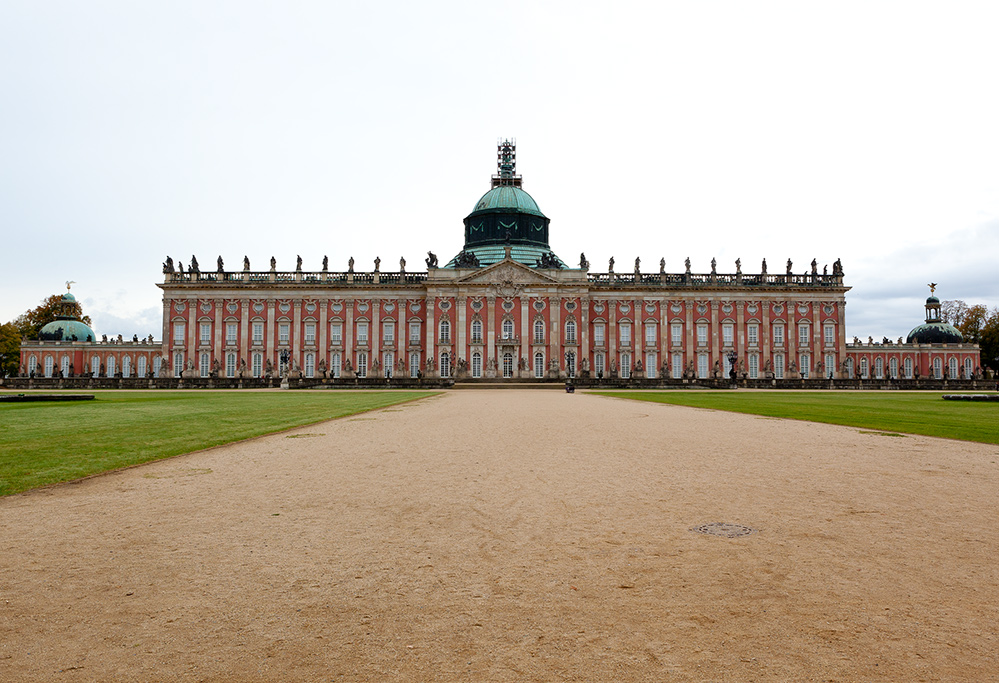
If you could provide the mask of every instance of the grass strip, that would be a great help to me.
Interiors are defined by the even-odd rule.
[[[636,400],[849,426],[884,432],[898,432],[993,444],[999,444],[999,403],[988,402],[944,401],[939,393],[925,392],[862,392],[696,391],[638,392],[620,391],[616,392],[593,392],[599,395]]]
[[[379,391],[265,392],[94,392],[98,400],[62,403],[17,403],[0,405],[0,496],[150,461],[335,418],[343,417],[428,396],[431,392]]]

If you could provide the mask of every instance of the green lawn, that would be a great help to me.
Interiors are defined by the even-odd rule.
[[[593,392],[601,395],[638,400],[851,426],[865,429],[925,435],[995,444],[999,444],[999,402],[943,401],[940,393],[924,392],[787,392],[697,391],[623,392]]]
[[[366,392],[348,391],[297,392],[94,392],[98,400],[75,402],[0,404],[0,497],[51,483],[67,481],[93,474],[334,418],[349,415],[431,395],[427,392],[383,391]]]

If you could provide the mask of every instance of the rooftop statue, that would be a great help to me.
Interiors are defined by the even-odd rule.
[[[635,274],[640,272],[640,257],[636,257],[634,265]]]
[[[786,274],[790,275],[792,271],[793,264],[791,259],[790,258],[787,260],[786,267]]]
[[[426,252],[428,255],[425,261],[428,268],[438,268],[438,259],[436,255],[431,251]]]
[[[581,252],[579,265],[581,270],[588,271],[590,265],[585,256],[585,253]]]
[[[613,273],[614,271],[614,266],[615,260],[613,256],[609,258],[608,272]]]
[[[711,273],[714,274],[716,273],[716,259],[713,257],[711,261]]]
[[[175,272],[173,259],[167,255],[166,260],[163,264],[163,274],[171,273]]]
[[[189,268],[190,272],[195,273],[199,273],[199,265],[196,256],[192,255],[191,263]]]
[[[660,274],[664,274],[665,272],[665,259],[663,258],[662,257],[659,264],[660,268]]]
[[[276,268],[276,259],[273,255],[270,259],[270,270],[275,272]]]
[[[248,271],[249,269],[250,271],[250,262],[247,256],[245,255],[244,254],[243,265],[243,269]]]
[[[221,273],[224,272],[224,266],[222,258],[220,254],[217,259],[217,272]]]
[[[297,255],[296,262],[296,271],[301,271],[302,269],[302,257],[299,255]]]
[[[767,263],[765,258],[763,258],[761,266],[761,271],[763,275],[767,275]]]
[[[735,261],[736,268],[736,272],[737,274],[741,274],[741,259],[737,258]]]
[[[400,257],[399,266],[400,264],[400,272],[405,272],[406,265],[406,261],[404,257]]]
[[[324,255],[322,262],[322,270],[327,272],[328,268],[328,256]]]
[[[817,261],[814,257],[811,263],[811,274],[815,275],[816,273],[817,275]]]
[[[374,271],[379,273],[380,269],[380,265],[381,259],[377,255],[374,261]]]
[[[348,272],[353,273],[354,271],[354,259],[351,255],[348,260]]]

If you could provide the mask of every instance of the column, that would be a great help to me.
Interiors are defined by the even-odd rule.
[[[399,298],[396,302],[398,312],[397,323],[397,364],[401,360],[403,364],[403,371],[399,373],[400,377],[408,376],[409,361],[407,350],[408,337],[407,316],[407,301]],[[393,375],[396,374],[394,370]]]
[[[291,334],[292,336],[291,358],[289,362],[289,370],[293,367],[304,368],[302,349],[302,314],[301,316],[302,303],[300,299],[293,300],[293,317]]]
[[[466,332],[467,300],[466,296],[456,296],[456,345],[454,346],[455,352],[452,362],[455,374],[457,370],[456,366],[458,358],[470,359],[466,345]]]
[[[275,345],[277,337],[276,321],[276,311],[277,303],[274,299],[270,299],[265,302],[267,317],[265,331],[265,347],[264,370],[266,374],[266,366],[268,359],[276,366],[277,359],[275,352]]]
[[[376,359],[380,367],[383,360],[381,353],[380,342],[380,328],[381,322],[380,315],[381,301],[378,299],[373,299],[371,303],[371,328],[370,333],[371,349],[369,361],[369,367],[370,369]],[[381,376],[378,371],[374,371],[371,375],[375,377]],[[385,372],[383,367],[380,372]]]
[[[427,360],[433,360],[435,369],[437,367],[436,346],[437,338],[437,334],[435,322],[436,297],[428,292],[426,303],[426,335],[427,339],[426,346],[426,352]]]

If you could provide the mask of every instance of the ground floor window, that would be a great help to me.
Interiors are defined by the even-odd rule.
[[[966,358],[964,362],[964,375],[967,380],[973,377],[973,367],[971,358]]]
[[[46,356],[44,362],[44,375],[46,378],[50,378],[53,376],[54,364],[54,359],[50,356]]]
[[[750,379],[758,379],[759,373],[759,358],[758,354],[751,354],[749,357],[748,370]]]
[[[92,377],[99,377],[100,369],[100,358],[96,356],[91,358],[91,371]]]
[[[913,363],[912,358],[906,357],[903,362],[904,375],[906,379],[913,379]]]
[[[64,377],[69,377],[69,370],[70,362],[68,356],[64,355],[61,359],[60,368]]]
[[[142,377],[146,376],[147,372],[147,360],[145,356],[140,356],[137,359],[136,367],[137,365],[137,371],[136,373],[138,377]]]
[[[305,359],[305,378],[313,378],[315,375],[315,355],[312,353],[307,353]]]
[[[368,360],[367,353],[362,351],[357,353],[357,365],[356,376],[359,378],[365,378],[367,374]]]
[[[898,379],[898,358],[891,358],[888,365],[889,367],[888,375],[889,379]]]
[[[251,369],[253,378],[258,378],[262,377],[263,363],[263,358],[261,353],[257,352],[252,354]]]
[[[334,378],[340,378],[342,370],[342,358],[340,352],[334,352],[331,357],[330,370],[331,376]]]
[[[182,352],[176,352],[174,356],[174,377],[180,377],[184,369],[184,358]]]
[[[569,378],[575,378],[576,374],[576,355],[574,351],[569,351],[566,355],[566,370]]]
[[[883,379],[884,375],[884,363],[882,358],[879,357],[875,359],[874,366],[875,379]]]
[[[594,369],[598,378],[602,378],[605,373],[606,369],[606,362],[604,353],[600,352],[595,354]]]
[[[865,357],[860,360],[860,377],[863,379],[869,379],[869,360]]]
[[[410,354],[409,373],[411,377],[416,378],[420,371],[420,354],[416,352]]]
[[[482,357],[480,352],[475,352],[472,354],[472,358],[471,369],[473,378],[482,378]]]
[[[131,360],[130,356],[125,356],[122,360],[122,376],[126,378],[131,376]],[[66,359],[67,370],[68,368],[68,359]]]
[[[942,379],[942,363],[941,358],[937,357],[933,359],[933,374],[935,379]]]
[[[785,376],[785,359],[784,354],[777,353],[774,357],[774,375],[775,379],[783,379]]]
[[[534,378],[543,378],[545,373],[544,353],[538,352],[534,356]]]
[[[854,378],[854,362],[852,358],[849,358],[845,361],[846,373],[847,378],[852,379]]]
[[[395,361],[393,352],[383,352],[383,370],[385,378],[391,378],[393,374]]]
[[[682,353],[674,353],[672,356],[672,377],[675,379],[682,379],[683,367]]]
[[[810,372],[810,363],[811,365],[810,354],[804,353],[799,355],[799,370],[801,378],[805,379],[809,378]]]
[[[451,377],[451,354],[448,352],[443,352],[440,356],[440,377]]]
[[[226,377],[231,378],[235,377],[236,365],[236,353],[226,353]]]
[[[705,354],[699,354],[698,357],[697,370],[697,374],[698,378],[708,378],[708,356]]]
[[[835,354],[827,354],[825,357],[825,374],[827,378],[832,379],[834,375],[836,368]]]
[[[512,353],[508,352],[503,354],[502,364],[503,378],[513,378],[514,364]]]
[[[958,378],[958,363],[956,358],[950,357],[948,364],[948,378],[953,379]]]
[[[107,361],[107,370],[106,377],[114,377],[116,372],[116,360],[114,356],[108,356]]]
[[[203,352],[200,356],[199,369],[201,378],[209,377],[210,365],[210,359],[209,354]]]
[[[646,354],[645,371],[646,377],[651,379],[656,377],[657,359],[657,354],[654,352],[650,352]]]
[[[631,357],[629,353],[622,353],[621,356],[620,373],[620,377],[626,379],[631,378]]]

